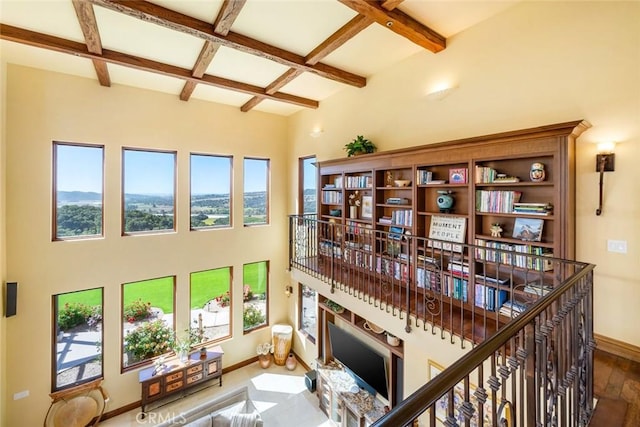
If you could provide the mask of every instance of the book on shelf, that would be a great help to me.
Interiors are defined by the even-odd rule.
[[[553,205],[550,203],[529,203],[517,202],[513,204],[513,213],[517,213],[531,215],[550,215],[553,211]]]
[[[476,166],[475,171],[475,183],[515,183],[520,182],[519,178],[514,176],[510,176],[504,173],[499,173],[494,169],[490,167]]]
[[[481,239],[475,239],[475,245],[477,246],[474,251],[475,258],[480,261],[485,261],[503,264],[512,265],[521,268],[539,271],[548,271],[553,270],[553,253],[551,249],[529,244],[513,244]]]
[[[416,171],[416,182],[418,185],[425,184],[431,181],[432,181],[433,175],[431,171],[425,170],[420,170],[420,169]]]
[[[511,300],[505,301],[499,309],[499,313],[505,316],[510,317],[515,317],[526,310],[526,305],[512,299]]]
[[[408,198],[391,197],[386,199],[386,204],[403,205],[409,205],[410,203]]]
[[[372,188],[373,181],[371,175],[355,175],[353,176],[346,176],[346,183],[347,188]]]
[[[392,224],[392,217],[390,216],[384,216],[379,218],[378,222],[382,224]]]
[[[424,185],[431,185],[440,184],[444,184],[448,181],[444,180],[438,179],[436,180],[432,180],[424,183]]]
[[[476,283],[475,288],[474,302],[476,306],[484,309],[488,311],[495,311],[501,308],[508,298],[508,293],[506,290],[498,289],[494,287],[478,283]]]
[[[508,190],[504,191],[498,190],[476,190],[476,212],[501,213],[512,213],[514,204],[515,203],[519,202],[522,193],[519,191],[514,191]]]
[[[520,178],[512,176],[508,176],[505,174],[497,174],[495,178],[492,182],[497,183],[515,183],[520,182]]]
[[[468,299],[468,282],[465,278],[448,275],[444,275],[443,280],[444,278],[443,294],[446,296],[450,296],[455,299],[461,300],[466,303]]]
[[[551,286],[539,284],[540,283],[532,283],[524,285],[523,290],[527,293],[536,295],[540,297],[546,295],[554,289]]]
[[[504,286],[508,286],[510,280],[507,277],[506,279],[493,277],[480,274],[476,274],[475,277],[476,283],[480,283],[490,285]]]

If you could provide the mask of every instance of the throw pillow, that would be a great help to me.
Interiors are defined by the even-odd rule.
[[[231,422],[231,427],[254,427],[258,418],[258,413],[242,413],[233,415]]]

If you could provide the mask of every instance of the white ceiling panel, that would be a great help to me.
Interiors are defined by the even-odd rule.
[[[204,42],[200,39],[173,30],[100,7],[94,7],[97,22],[102,42],[104,48],[188,69],[192,68],[202,48]]]
[[[287,70],[290,68],[270,60],[221,46],[212,62],[207,69],[207,74],[222,77],[241,82],[265,87]]]
[[[299,56],[304,57],[358,14],[336,0],[247,0],[231,28],[233,32]],[[193,68],[204,44],[201,39],[97,6],[93,5],[103,48],[189,70]],[[325,64],[367,78],[419,51],[423,48],[374,22],[320,61]],[[506,9],[521,0],[474,0],[452,1],[404,0],[397,8],[418,22],[445,36],[451,36]],[[71,0],[0,0],[0,23],[73,41],[85,43]],[[207,69],[208,74],[265,88],[286,71],[289,66],[222,46]],[[0,44],[1,61],[97,79],[91,60],[2,40]],[[108,69],[113,83],[159,91],[178,96],[185,82],[181,79],[109,64]],[[322,100],[349,86],[306,72],[283,87],[282,92],[318,101]],[[150,6],[160,6],[213,25],[223,5],[223,0],[152,0]],[[192,94],[193,98],[240,107],[250,99],[251,95],[199,84]],[[287,116],[306,107],[265,99],[253,109]]]

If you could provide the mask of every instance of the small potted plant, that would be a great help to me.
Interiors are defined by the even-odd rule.
[[[336,313],[338,314],[343,313],[345,309],[342,306],[335,302],[329,299],[328,298],[325,302],[326,306]]]
[[[372,153],[377,149],[373,142],[365,138],[361,135],[359,135],[354,139],[343,147],[346,150],[348,157],[355,156],[361,154],[365,154]]]
[[[180,360],[180,362],[185,363],[189,360],[189,352],[192,346],[192,342],[190,338],[186,337],[187,338],[181,339],[175,338],[172,348],[178,356]]]
[[[273,345],[269,342],[265,342],[258,345],[256,349],[260,366],[264,369],[268,368],[271,364],[271,354],[273,351]]]
[[[398,346],[400,343],[400,341],[398,337],[387,331],[386,333],[387,339],[387,343],[392,346]]]

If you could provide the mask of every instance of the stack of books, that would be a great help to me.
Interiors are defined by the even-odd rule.
[[[541,297],[549,293],[553,289],[551,286],[539,284],[540,283],[529,283],[531,284],[527,284],[523,287],[524,292],[536,295],[539,297]]]
[[[553,211],[553,205],[550,203],[532,203],[514,202],[513,205],[513,213],[521,214],[534,215],[550,215]]]
[[[526,310],[526,306],[523,304],[516,301],[512,299],[503,303],[499,310],[499,313],[505,316],[511,317],[515,317]]]

